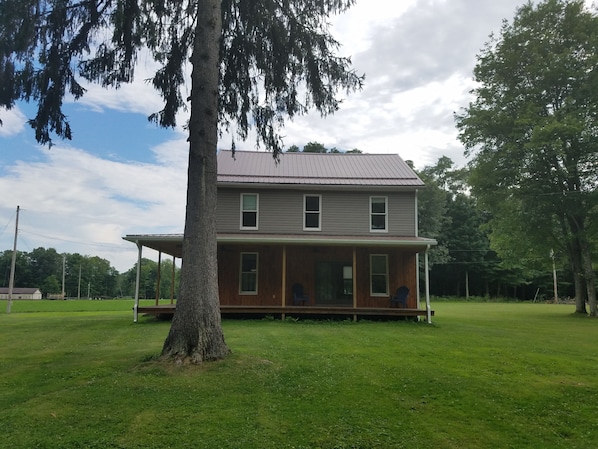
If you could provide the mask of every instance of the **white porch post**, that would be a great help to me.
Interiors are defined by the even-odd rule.
[[[160,250],[158,253],[158,265],[157,270],[156,291],[156,303],[155,301],[156,306],[159,305],[159,301],[161,298],[161,263],[162,253]]]
[[[352,274],[353,304],[353,309],[357,308],[357,300],[358,302],[357,295],[357,256],[356,247],[353,247],[352,252],[353,259],[352,264]],[[354,314],[353,319],[356,323],[357,319],[357,315]]]
[[[420,277],[420,262],[419,253],[416,253],[416,287],[417,285],[416,292],[416,308],[420,310],[421,302],[421,298]],[[419,321],[419,316],[418,319]]]
[[[428,245],[425,254],[425,287],[427,317],[427,321],[430,325],[432,323],[431,316],[430,296],[429,285],[429,257],[428,253],[431,245]]]
[[[283,311],[281,315],[281,320],[285,319],[284,309],[286,305],[286,289],[287,267],[287,249],[286,245],[283,245],[282,252],[282,275],[281,284],[282,288],[281,295],[281,306]]]
[[[139,293],[140,285],[141,260],[142,258],[142,244],[138,241],[136,242],[138,249],[138,260],[137,264],[136,283],[135,292],[134,315],[134,322],[136,323],[138,320]]]
[[[170,304],[174,304],[174,292],[176,273],[176,267],[175,260],[176,262],[176,258],[173,254],[172,265],[171,285],[170,300]]]

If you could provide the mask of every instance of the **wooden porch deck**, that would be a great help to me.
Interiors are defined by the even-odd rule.
[[[410,317],[427,316],[427,310],[423,309],[387,308],[362,308],[342,307],[320,306],[254,306],[220,305],[222,317],[233,316],[263,316],[272,315],[283,319],[287,316],[302,317],[346,316],[355,318],[362,317]],[[142,314],[166,316],[173,315],[176,308],[176,304],[166,304],[168,305],[138,306],[137,313]],[[434,316],[434,310],[431,310],[431,316]]]

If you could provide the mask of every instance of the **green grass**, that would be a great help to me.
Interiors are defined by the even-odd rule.
[[[49,312],[54,313],[85,312],[116,312],[131,311],[134,305],[134,299],[89,300],[83,299],[81,300],[42,300],[38,301],[26,300],[13,300],[11,308],[12,313]],[[155,305],[155,300],[140,300],[140,305],[150,306]],[[0,314],[6,313],[6,301],[0,301]],[[171,300],[160,300],[160,304],[169,304]]]
[[[146,318],[132,324],[131,301],[15,301],[11,315],[5,315],[5,301],[0,303],[0,419],[2,448],[354,448],[598,448],[598,427],[594,425],[598,404],[598,320],[573,315],[573,306],[534,304],[464,303],[436,302],[434,325],[408,322],[326,322],[224,321],[225,337],[233,352],[226,360],[197,367],[175,367],[156,360],[170,324]]]

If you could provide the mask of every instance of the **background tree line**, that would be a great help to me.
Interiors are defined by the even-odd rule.
[[[44,298],[62,294],[62,280],[64,271],[64,289],[66,298],[110,298],[134,296],[137,267],[137,263],[124,273],[119,273],[107,260],[100,257],[66,253],[60,254],[53,248],[40,247],[29,252],[17,251],[15,270],[15,287],[31,287],[40,289]],[[158,273],[158,262],[142,257],[140,279],[140,297],[151,299],[156,297]],[[160,272],[160,298],[170,298],[173,289],[176,298],[180,271],[175,265],[175,288],[172,289],[172,274],[173,262],[169,260],[162,260]],[[0,253],[0,272],[2,276],[0,283],[1,287],[8,287],[12,252],[8,250]]]
[[[510,231],[518,225],[520,218],[517,214],[501,215],[499,221],[480,201],[472,190],[470,169],[455,166],[449,157],[441,157],[435,165],[425,167],[418,173],[427,186],[418,192],[419,220],[419,236],[434,238],[439,244],[430,250],[431,280],[430,290],[433,295],[465,297],[471,296],[506,297],[528,300],[536,298],[553,299],[553,256],[558,276],[558,296],[575,298],[572,270],[564,253],[553,250],[549,243],[523,233]],[[594,247],[598,246],[598,237],[594,234],[592,239]]]
[[[347,151],[341,150],[335,147],[329,149],[323,144],[315,141],[311,141],[305,144],[301,150],[298,145],[292,145],[286,149],[286,152],[295,153],[299,152],[314,153],[341,153],[345,154],[358,153],[362,153],[362,151],[356,148]]]

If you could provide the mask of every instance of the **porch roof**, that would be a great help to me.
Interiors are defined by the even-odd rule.
[[[247,234],[243,233],[227,234],[220,233],[217,237],[218,243],[241,244],[297,245],[346,246],[399,247],[413,250],[417,252],[423,252],[429,247],[437,244],[437,240],[419,237],[412,237],[380,235],[372,236],[353,236],[307,235],[303,234],[293,235],[271,234]],[[122,239],[180,258],[182,258],[183,234],[144,234],[140,235],[127,235]]]

